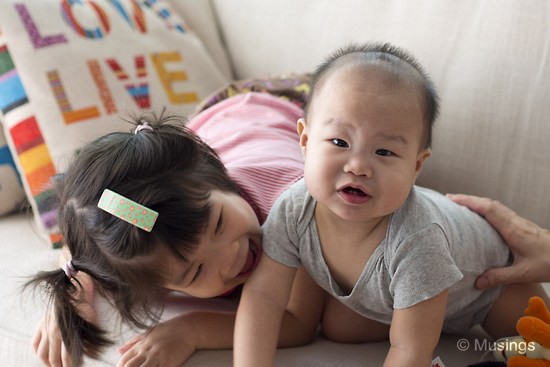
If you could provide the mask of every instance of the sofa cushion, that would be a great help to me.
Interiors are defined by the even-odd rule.
[[[350,42],[389,42],[407,49],[417,57],[432,77],[442,97],[441,114],[435,128],[433,154],[426,163],[418,183],[445,192],[467,192],[499,199],[519,213],[545,227],[550,227],[550,211],[548,207],[550,172],[550,129],[548,124],[550,91],[550,34],[548,30],[548,1],[540,0],[520,3],[514,0],[458,1],[409,0],[379,1],[349,0],[344,4],[331,0],[302,1],[286,0],[212,0],[237,78],[249,78],[268,73],[309,72],[330,52]]]
[[[188,25],[198,36],[201,40],[213,59],[227,77],[231,78],[232,74],[232,69],[219,29],[215,14],[210,1],[184,0],[167,0],[176,13],[182,17]]]
[[[131,127],[119,117],[141,110],[161,110],[165,105],[169,113],[183,115],[192,111],[201,99],[227,82],[227,78],[214,62],[202,43],[166,1],[104,0],[87,1],[79,0],[45,1],[41,0],[5,0],[2,5],[0,20],[5,54],[12,62],[12,68],[6,72],[17,77],[18,88],[14,89],[10,104],[3,105],[1,111],[9,144],[21,174],[28,198],[32,205],[40,228],[56,244],[60,239],[57,231],[55,206],[48,181],[55,173],[63,171],[73,152],[89,140],[114,130],[127,130]],[[0,86],[6,82],[0,78]]]

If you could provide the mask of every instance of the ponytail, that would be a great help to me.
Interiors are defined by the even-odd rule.
[[[215,189],[238,194],[240,189],[230,178],[216,152],[185,126],[185,121],[171,116],[150,114],[134,118],[132,132],[114,132],[100,137],[79,149],[65,172],[54,183],[58,207],[57,220],[66,247],[72,258],[74,268],[39,273],[26,284],[44,290],[49,298],[49,307],[53,309],[64,344],[75,365],[81,364],[83,354],[97,358],[102,348],[110,344],[106,331],[84,319],[83,306],[86,302],[84,278],[71,277],[77,270],[91,279],[98,295],[104,297],[121,317],[121,321],[139,329],[147,329],[159,321],[162,314],[165,278],[161,258],[155,249],[162,248],[185,266],[188,256],[193,252],[206,228],[211,212],[209,193]],[[147,232],[99,208],[98,203],[106,188],[160,213],[153,231]]]
[[[57,325],[58,325],[62,340],[70,356],[73,365],[80,365],[84,354],[88,355],[94,358],[98,357],[102,348],[113,343],[106,336],[106,332],[102,329],[82,317],[78,310],[80,306],[86,303],[83,287],[76,277],[69,277],[65,269],[59,269],[51,271],[42,271],[36,274],[31,280],[26,283],[24,287],[41,288],[49,297],[48,307],[53,307]]]

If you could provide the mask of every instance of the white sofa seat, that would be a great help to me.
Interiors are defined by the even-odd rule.
[[[444,192],[463,192],[496,198],[543,227],[550,228],[550,194],[548,190],[550,179],[550,128],[547,120],[550,115],[550,34],[548,30],[546,0],[523,2],[513,0],[409,1],[350,0],[343,3],[330,0],[295,1],[291,0],[170,0],[173,5],[199,35],[225,74],[237,79],[273,74],[311,71],[327,53],[349,42],[387,41],[410,50],[425,67],[434,80],[442,98],[441,113],[435,129],[433,156],[428,161],[418,183]],[[0,366],[15,367],[41,366],[29,345],[37,323],[44,313],[45,305],[42,299],[21,294],[21,285],[33,272],[56,267],[58,251],[51,250],[35,229],[30,214],[16,214],[0,218],[0,311]],[[276,366],[381,366],[388,348],[388,342],[353,345],[332,343],[319,336],[310,346],[278,350]],[[491,345],[478,329],[465,336],[443,335],[436,352],[447,366],[462,367],[479,361]],[[184,366],[203,367],[231,366],[233,352],[226,350],[197,352]],[[177,298],[168,304],[164,318],[195,308],[210,307],[235,308],[234,304],[221,301],[193,301]],[[115,345],[98,361],[86,360],[85,366],[114,366],[118,357]],[[114,330],[121,344],[136,333],[123,327],[121,331]],[[106,305],[102,304],[104,316],[111,315]]]
[[[13,367],[41,366],[31,347],[31,339],[40,318],[44,313],[45,307],[44,301],[40,296],[33,297],[32,293],[21,294],[21,287],[29,275],[44,269],[53,269],[58,261],[59,251],[49,249],[44,241],[33,229],[33,220],[27,214],[17,214],[0,219],[0,232],[5,240],[0,248],[0,275],[2,282],[0,289],[0,334],[0,366]],[[389,346],[388,342],[361,344],[341,344],[330,342],[319,335],[312,344],[303,347],[280,349],[277,354],[276,366],[326,367],[381,366]],[[467,336],[443,335],[436,352],[448,366],[462,367],[468,364],[478,362],[483,356],[483,351],[475,349],[476,339],[480,344],[486,339],[485,335],[477,329]],[[114,366],[118,359],[117,346],[133,337],[137,333],[119,324],[116,319],[107,319],[114,314],[104,302],[98,301],[98,309],[105,325],[115,325],[111,330],[113,336],[118,338],[119,343],[108,349],[99,361],[86,359],[85,366],[96,367]],[[235,309],[236,305],[230,300],[195,300],[182,297],[174,297],[167,304],[163,318],[169,318],[179,313],[197,309]],[[200,351],[194,354],[184,366],[195,367],[232,366],[232,350],[218,350],[216,351]],[[461,351],[457,346],[458,341],[464,337],[472,346],[465,351]]]

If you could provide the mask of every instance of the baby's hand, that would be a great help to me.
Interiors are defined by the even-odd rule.
[[[122,355],[116,367],[155,366],[179,367],[194,353],[196,349],[189,337],[191,333],[183,327],[183,329],[179,317],[156,325],[149,333],[140,335],[118,349]],[[178,331],[186,333],[182,335]]]
[[[32,340],[32,345],[35,352],[44,365],[52,367],[69,367],[72,365],[68,354],[62,342],[60,332],[54,317],[53,312],[48,312],[40,322],[36,330]]]

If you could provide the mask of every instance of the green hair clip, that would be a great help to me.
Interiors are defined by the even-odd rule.
[[[98,206],[101,209],[139,228],[148,232],[151,232],[158,216],[157,212],[148,208],[129,199],[108,189],[105,189],[99,201]]]

